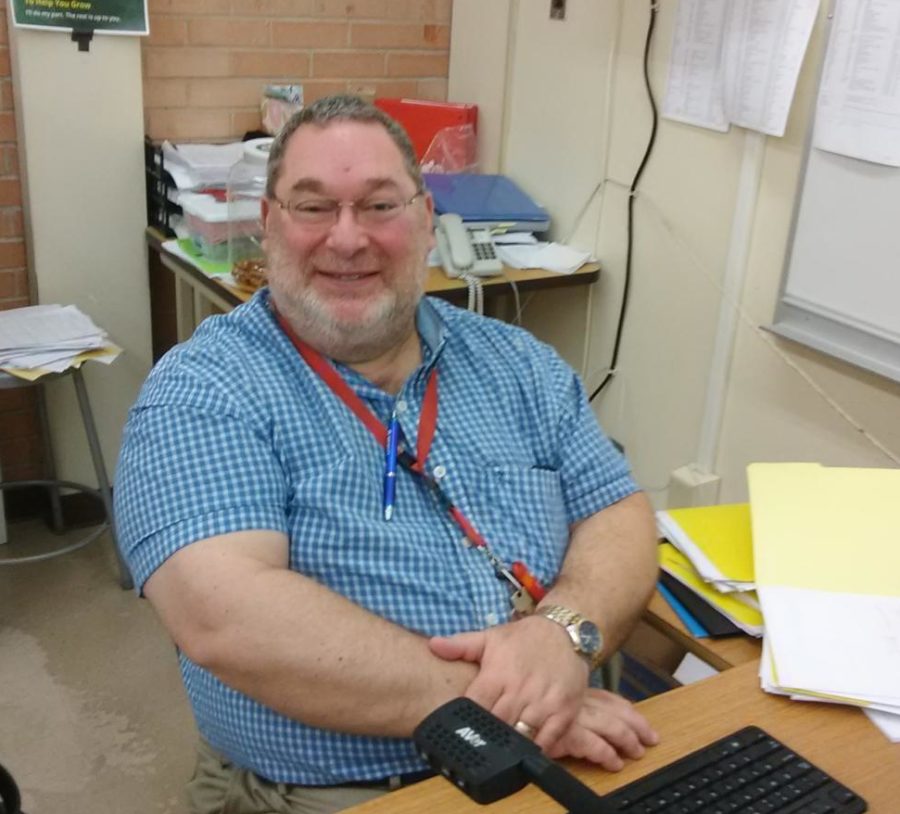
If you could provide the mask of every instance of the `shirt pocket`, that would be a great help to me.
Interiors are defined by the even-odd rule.
[[[533,466],[495,464],[482,468],[472,481],[474,488],[468,491],[473,513],[471,520],[506,566],[517,560],[522,561],[546,585],[555,580],[568,546],[569,530],[560,474],[556,469]]]

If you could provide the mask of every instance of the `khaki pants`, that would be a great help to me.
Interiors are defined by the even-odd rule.
[[[268,781],[249,771],[236,766],[220,755],[201,739],[197,751],[197,764],[194,775],[187,785],[188,811],[192,814],[331,814],[382,795],[389,792],[377,788],[333,787],[306,787]]]

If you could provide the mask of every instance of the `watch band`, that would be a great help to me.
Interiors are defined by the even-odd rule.
[[[564,628],[571,639],[575,652],[586,659],[591,671],[599,667],[603,654],[603,638],[596,624],[576,611],[561,605],[545,605],[537,608],[535,613],[544,617],[558,624]]]

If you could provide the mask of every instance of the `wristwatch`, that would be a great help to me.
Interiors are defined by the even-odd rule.
[[[575,652],[586,659],[591,672],[599,666],[603,653],[603,637],[596,624],[575,611],[560,605],[546,605],[536,608],[535,613],[543,616],[555,622],[564,628],[572,641]]]

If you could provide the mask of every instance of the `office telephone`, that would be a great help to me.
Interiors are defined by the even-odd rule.
[[[447,213],[437,217],[435,235],[438,252],[444,270],[448,277],[489,276],[500,274],[502,270],[502,263],[496,255],[489,230],[483,229],[467,230],[459,214]]]

